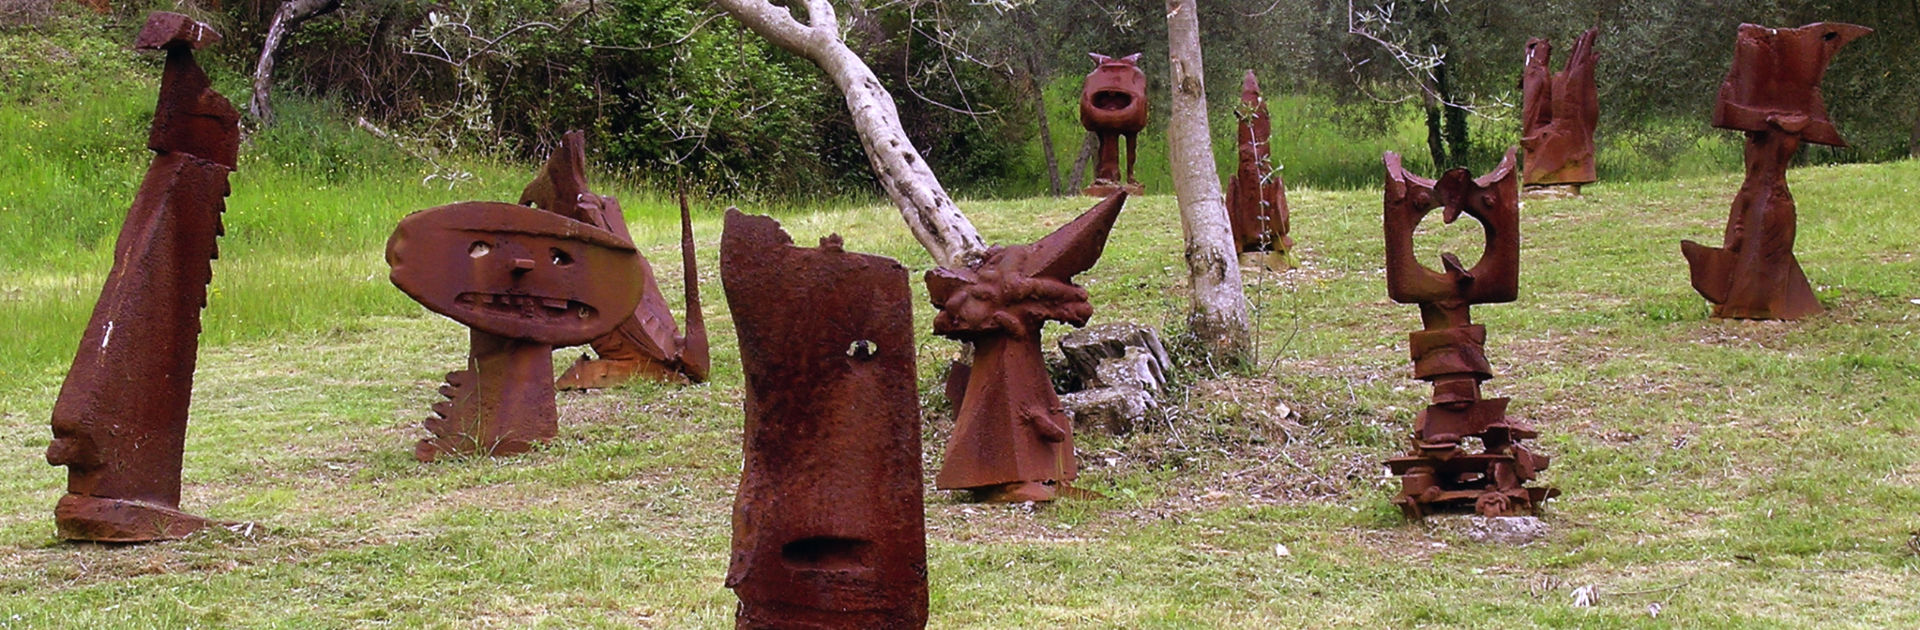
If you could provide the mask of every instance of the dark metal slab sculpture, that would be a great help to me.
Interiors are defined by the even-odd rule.
[[[1525,151],[1523,183],[1526,187],[1555,186],[1571,187],[1576,195],[1580,186],[1596,181],[1594,135],[1599,116],[1595,71],[1598,55],[1595,44],[1599,32],[1597,28],[1587,30],[1577,38],[1563,72],[1553,73],[1550,66],[1552,46],[1546,39],[1529,39],[1526,45],[1526,59],[1522,82],[1522,146]]]
[[[1511,149],[1493,172],[1475,180],[1466,169],[1449,169],[1437,182],[1405,172],[1399,154],[1385,153],[1387,176],[1384,210],[1386,275],[1390,297],[1396,302],[1419,305],[1424,329],[1409,336],[1415,377],[1433,384],[1432,403],[1417,415],[1409,453],[1386,461],[1391,473],[1401,476],[1402,492],[1394,501],[1410,519],[1419,519],[1432,512],[1469,506],[1486,516],[1514,515],[1536,510],[1545,499],[1558,494],[1557,489],[1525,486],[1550,463],[1546,456],[1533,453],[1519,443],[1538,436],[1532,426],[1506,415],[1509,398],[1482,399],[1479,385],[1493,376],[1484,352],[1485,327],[1471,323],[1470,306],[1515,301],[1519,274],[1518,192],[1514,153]],[[1452,252],[1442,255],[1442,272],[1427,268],[1414,257],[1413,233],[1423,217],[1437,207],[1448,224],[1465,214],[1481,223],[1487,240],[1480,260],[1469,269]],[[1477,453],[1467,451],[1469,437],[1480,442],[1484,449]]]
[[[1146,78],[1137,65],[1139,52],[1119,59],[1095,53],[1089,53],[1097,67],[1085,77],[1080,104],[1080,117],[1084,127],[1098,136],[1099,144],[1094,181],[1083,191],[1086,195],[1104,198],[1122,190],[1132,194],[1140,194],[1143,188],[1133,176],[1137,135],[1147,124],[1149,111]],[[1124,182],[1119,171],[1119,139],[1125,137],[1127,145],[1127,164]]]
[[[424,424],[435,436],[417,444],[415,458],[428,462],[443,454],[514,454],[558,434],[551,357],[552,347],[582,344],[613,330],[640,301],[642,281],[639,255],[627,238],[562,215],[517,204],[490,202],[463,202],[416,212],[403,219],[386,245],[392,283],[427,308],[473,328],[468,368],[450,373],[440,392],[450,400],[435,404]]]
[[[682,337],[648,261],[641,255],[642,297],[634,312],[611,332],[594,339],[591,344],[598,359],[579,358],[559,379],[556,386],[561,390],[594,389],[616,386],[636,376],[669,382],[705,382],[711,369],[707,336],[699,303],[698,281],[689,212],[683,192],[681,196],[683,270],[686,278],[687,334]],[[616,198],[591,193],[586,180],[584,133],[575,130],[566,134],[536,179],[523,190],[520,203],[547,210],[607,231],[632,242]]]
[[[838,235],[822,239],[819,248],[797,248],[775,220],[728,210],[721,247],[721,276],[738,334],[746,388],[744,464],[734,509],[733,551],[726,583],[739,597],[737,629],[917,629],[926,626],[928,601],[921,467],[920,426],[910,292],[905,268],[889,258],[846,252]]]
[[[1244,76],[1240,108],[1235,112],[1238,119],[1238,169],[1229,181],[1226,202],[1234,239],[1240,252],[1270,252],[1273,262],[1267,265],[1277,270],[1290,269],[1293,241],[1289,235],[1290,217],[1285,195],[1285,186],[1278,170],[1273,167],[1270,146],[1271,119],[1253,71],[1249,69]]]
[[[1828,116],[1818,88],[1830,58],[1846,43],[1872,32],[1866,27],[1836,23],[1815,23],[1795,29],[1774,29],[1748,24],[1740,25],[1733,66],[1721,85],[1712,119],[1713,127],[1745,131],[1746,178],[1731,207],[1722,247],[1711,247],[1683,240],[1682,252],[1688,260],[1693,288],[1714,305],[1711,314],[1716,318],[1793,320],[1823,311],[1792,250],[1797,227],[1796,208],[1784,175],[1802,140],[1835,146],[1847,146]]]
[[[1093,311],[1086,290],[1072,283],[1072,276],[1094,267],[1127,196],[1123,191],[1100,202],[1079,217],[1033,244],[991,248],[981,262],[969,269],[935,268],[924,276],[932,302],[939,311],[932,326],[936,334],[973,344],[973,362],[956,413],[956,423],[936,485],[941,489],[970,489],[978,500],[1008,502],[1052,500],[1063,493],[1077,474],[1070,420],[1052,387],[1040,346],[1042,325],[1049,320],[1084,326]]]
[[[137,542],[180,538],[209,524],[206,520],[179,510],[183,454],[202,313],[224,209],[239,142],[238,114],[225,97],[214,91],[191,52],[221,39],[210,27],[175,13],[154,12],[137,36],[136,49],[165,51],[166,58],[148,148],[156,153],[116,241],[114,261],[52,412],[53,440],[46,453],[49,464],[69,467],[68,492],[55,507],[58,536],[70,540]]]

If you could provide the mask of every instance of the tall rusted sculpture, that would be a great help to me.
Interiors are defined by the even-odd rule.
[[[450,400],[437,403],[423,425],[435,436],[417,444],[415,458],[426,462],[446,453],[503,455],[523,452],[558,433],[551,348],[585,343],[614,329],[640,301],[642,281],[639,255],[627,238],[553,212],[500,202],[462,202],[413,213],[402,220],[386,246],[392,282],[422,305],[472,328],[468,369],[451,372],[440,392]]]
[[[229,187],[228,176],[236,168],[239,115],[224,96],[214,91],[191,51],[219,41],[219,34],[181,14],[154,12],[136,37],[135,48],[166,52],[157,106],[147,146],[156,153],[116,241],[114,261],[52,412],[53,440],[45,454],[50,465],[69,467],[68,492],[56,506],[57,533],[64,540],[139,542],[180,538],[209,524],[206,520],[179,510],[182,465],[201,315]]]
[[[1244,76],[1241,104],[1236,113],[1238,120],[1238,169],[1229,181],[1226,202],[1234,239],[1240,253],[1268,252],[1266,267],[1277,270],[1291,269],[1293,241],[1289,235],[1290,220],[1283,181],[1278,170],[1273,167],[1270,147],[1271,119],[1253,71],[1249,69]]]
[[[1534,511],[1546,498],[1559,494],[1556,489],[1524,486],[1549,465],[1547,456],[1531,453],[1519,441],[1538,437],[1532,426],[1506,415],[1509,398],[1482,399],[1479,384],[1493,376],[1484,354],[1485,327],[1471,323],[1470,306],[1516,300],[1520,251],[1517,183],[1514,153],[1511,149],[1493,172],[1475,180],[1466,169],[1449,169],[1437,182],[1405,172],[1399,154],[1386,153],[1385,227],[1386,275],[1390,297],[1396,302],[1419,305],[1424,329],[1409,336],[1415,377],[1433,384],[1433,402],[1417,415],[1409,453],[1386,461],[1391,472],[1402,477],[1402,493],[1393,500],[1409,518],[1418,519],[1431,512],[1470,505],[1481,515],[1500,516]],[[1433,271],[1414,258],[1413,233],[1422,218],[1435,208],[1443,208],[1443,221],[1451,223],[1464,213],[1481,223],[1487,242],[1479,261],[1468,269],[1452,252],[1441,256],[1443,271]],[[1464,451],[1467,438],[1477,439],[1484,448],[1478,454]]]
[[[838,235],[823,238],[819,248],[797,248],[775,220],[728,210],[722,241],[721,277],[738,333],[746,388],[744,464],[734,510],[733,550],[726,584],[738,595],[737,629],[917,629],[926,626],[928,604],[920,439],[911,297],[905,268],[889,258],[846,252]]]
[[[1137,65],[1139,52],[1119,59],[1095,53],[1089,53],[1097,67],[1085,77],[1080,104],[1080,117],[1084,127],[1098,136],[1099,144],[1094,180],[1083,192],[1088,195],[1104,198],[1123,190],[1132,194],[1140,194],[1143,189],[1133,175],[1137,134],[1145,128],[1148,120],[1148,103],[1146,91],[1146,77]],[[1124,182],[1119,172],[1119,136],[1124,136],[1127,144],[1127,164]]]
[[[591,341],[597,360],[582,356],[558,379],[557,388],[565,390],[603,388],[618,385],[636,376],[669,382],[705,382],[711,367],[707,337],[699,303],[698,280],[688,208],[681,194],[682,251],[687,311],[687,334],[682,338],[648,261],[641,255],[642,297],[636,309],[612,331]],[[547,210],[607,231],[632,242],[616,198],[590,193],[585,175],[585,145],[583,132],[567,132],[536,179],[523,190],[520,203]]]
[[[1595,75],[1598,55],[1594,45],[1599,31],[1595,27],[1577,37],[1563,72],[1553,73],[1550,68],[1551,45],[1546,39],[1529,39],[1526,45],[1526,59],[1522,82],[1522,147],[1526,150],[1523,183],[1530,193],[1539,188],[1557,188],[1578,196],[1580,186],[1596,181],[1594,135],[1599,115]]]
[[[1786,170],[1801,141],[1846,147],[1827,113],[1818,88],[1830,59],[1843,45],[1872,31],[1865,27],[1836,23],[1814,23],[1795,29],[1774,29],[1748,24],[1740,26],[1732,68],[1721,85],[1712,118],[1712,126],[1746,132],[1746,178],[1732,205],[1721,248],[1715,248],[1684,240],[1681,249],[1688,261],[1693,287],[1714,306],[1711,315],[1717,318],[1793,320],[1823,311],[1792,250],[1796,231],[1796,208],[1785,178]]]
[[[939,489],[970,489],[977,500],[1004,502],[1049,501],[1060,495],[1077,475],[1070,420],[1053,389],[1041,352],[1041,327],[1049,320],[1084,326],[1093,311],[1086,290],[1072,283],[1072,277],[1094,266],[1127,196],[1123,191],[1102,201],[1078,218],[1031,245],[991,248],[981,262],[968,269],[935,268],[925,275],[931,300],[939,312],[932,326],[936,334],[973,344],[974,360],[956,414],[956,422],[936,484]]]

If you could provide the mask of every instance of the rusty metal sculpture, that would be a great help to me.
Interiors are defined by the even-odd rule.
[[[956,425],[935,483],[939,489],[971,490],[976,500],[999,502],[1048,501],[1067,492],[1077,473],[1070,420],[1053,389],[1040,349],[1041,327],[1049,320],[1084,326],[1093,311],[1086,290],[1072,283],[1072,276],[1094,267],[1127,196],[1121,191],[1034,244],[991,248],[981,262],[968,269],[935,268],[924,276],[932,302],[939,311],[932,326],[936,334],[973,344],[974,360],[956,414]]]
[[[1717,318],[1793,320],[1823,311],[1792,250],[1796,232],[1796,207],[1786,182],[1786,170],[1801,141],[1846,147],[1827,113],[1818,88],[1830,58],[1846,43],[1872,32],[1866,27],[1836,23],[1815,23],[1795,29],[1774,29],[1748,24],[1740,25],[1732,68],[1721,85],[1712,118],[1715,127],[1746,132],[1745,154],[1746,178],[1732,205],[1721,248],[1708,247],[1690,240],[1682,242],[1682,252],[1689,262],[1692,286],[1713,305],[1712,315]]]
[[[1083,191],[1086,195],[1104,198],[1122,190],[1132,194],[1140,194],[1143,188],[1134,177],[1137,135],[1147,126],[1149,110],[1146,89],[1146,77],[1137,65],[1139,52],[1119,59],[1095,53],[1089,53],[1097,67],[1085,77],[1080,103],[1080,117],[1084,128],[1098,136],[1099,144],[1094,181]],[[1124,136],[1127,144],[1127,164],[1124,183],[1119,172],[1119,136]]]
[[[611,332],[592,339],[591,346],[599,358],[589,359],[583,355],[561,375],[556,385],[561,390],[593,389],[615,386],[637,376],[675,383],[705,382],[711,369],[707,336],[699,302],[698,281],[689,214],[684,193],[681,197],[682,251],[687,311],[687,334],[682,338],[648,261],[641,255],[642,297],[634,312]],[[534,181],[523,190],[520,203],[548,210],[601,229],[632,242],[616,198],[590,193],[585,175],[585,145],[583,132],[568,132]]]
[[[905,268],[889,258],[846,252],[837,234],[821,240],[819,248],[797,248],[775,220],[728,210],[721,247],[721,277],[738,333],[746,390],[744,464],[734,510],[733,550],[726,585],[738,595],[737,629],[919,629],[926,625],[928,601],[921,467],[921,444],[910,292]]]
[[[1244,77],[1240,108],[1235,112],[1238,119],[1238,169],[1229,181],[1226,202],[1234,239],[1240,252],[1269,252],[1267,267],[1277,270],[1291,269],[1293,241],[1289,235],[1290,217],[1285,195],[1285,186],[1278,170],[1273,167],[1270,146],[1271,118],[1252,69]]]
[[[640,256],[627,238],[562,215],[515,204],[492,202],[462,202],[413,213],[402,220],[386,246],[392,282],[422,305],[472,328],[468,369],[451,372],[440,392],[450,400],[435,404],[424,424],[435,436],[417,444],[415,458],[428,462],[443,454],[515,454],[557,435],[551,348],[585,343],[614,329],[641,300]]]
[[[68,491],[56,506],[57,533],[64,540],[139,542],[180,538],[207,525],[209,521],[179,510],[182,465],[200,323],[229,187],[228,175],[235,170],[239,136],[237,111],[212,86],[191,51],[219,41],[219,34],[181,14],[154,12],[136,37],[136,49],[165,51],[166,58],[148,146],[155,154],[116,242],[114,261],[52,412],[53,440],[45,454],[49,464],[68,467]]]
[[[1470,505],[1481,515],[1500,516],[1534,511],[1547,498],[1558,494],[1557,489],[1524,486],[1549,465],[1547,456],[1532,453],[1518,442],[1538,436],[1530,425],[1506,415],[1509,398],[1481,399],[1480,383],[1493,377],[1484,353],[1485,327],[1471,323],[1471,305],[1511,302],[1517,298],[1520,244],[1515,156],[1512,149],[1493,172],[1475,180],[1466,169],[1449,169],[1437,182],[1405,172],[1399,154],[1385,153],[1387,176],[1384,209],[1386,274],[1390,298],[1399,303],[1419,305],[1424,329],[1409,336],[1415,377],[1433,384],[1433,403],[1417,414],[1410,453],[1386,461],[1392,473],[1401,476],[1402,492],[1394,501],[1410,519],[1419,519],[1431,512]],[[1481,258],[1469,269],[1452,252],[1442,255],[1442,272],[1431,271],[1414,257],[1413,232],[1423,217],[1435,208],[1443,208],[1443,221],[1451,223],[1464,213],[1481,223],[1487,241]],[[1463,451],[1468,437],[1479,440],[1484,449],[1477,454]]]
[[[1523,184],[1530,190],[1542,187],[1561,187],[1576,196],[1582,185],[1596,181],[1594,135],[1599,115],[1595,70],[1598,56],[1595,44],[1599,31],[1588,29],[1577,38],[1563,72],[1553,73],[1550,66],[1552,47],[1547,40],[1530,38],[1526,45],[1526,59],[1522,82],[1522,146],[1525,151]]]

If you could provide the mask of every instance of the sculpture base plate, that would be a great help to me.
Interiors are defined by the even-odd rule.
[[[1123,190],[1130,195],[1141,195],[1144,191],[1144,186],[1137,182],[1122,184],[1115,182],[1095,182],[1082,190],[1083,195],[1100,198],[1105,198]]]
[[[1282,272],[1297,268],[1299,263],[1289,252],[1279,251],[1256,251],[1252,252],[1243,252],[1239,255],[1240,267],[1244,270],[1251,269],[1275,272]]]
[[[135,543],[179,539],[214,523],[208,520],[170,507],[139,501],[116,499],[69,493],[60,499],[55,510],[57,534],[63,540],[120,543]]]
[[[555,384],[556,390],[569,391],[611,388],[625,383],[637,377],[641,377],[665,383],[686,384],[690,382],[684,374],[667,368],[656,362],[643,360],[589,359],[584,353],[559,378]]]
[[[1522,189],[1521,200],[1556,200],[1576,198],[1582,197],[1581,190],[1582,184],[1549,184],[1545,185],[1527,185]]]

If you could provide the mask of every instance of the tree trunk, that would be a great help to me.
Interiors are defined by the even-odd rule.
[[[785,49],[806,58],[825,71],[845,97],[850,114],[877,179],[918,240],[940,266],[962,268],[976,262],[986,250],[985,242],[951,199],[901,127],[895,102],[868,66],[842,41],[837,17],[827,0],[795,0],[788,4],[803,5],[807,18],[804,24],[787,8],[774,6],[766,0],[714,0],[724,11],[764,38]]]
[[[1060,170],[1053,143],[1049,116],[1046,108],[1045,79],[1038,76],[1030,60],[1027,75],[1028,83],[1034,99],[1036,120],[1044,157],[1049,178],[1049,191],[1052,196],[1059,197],[1064,193]]]
[[[248,117],[254,121],[256,129],[272,125],[273,115],[270,102],[271,76],[277,49],[286,35],[307,20],[330,12],[338,8],[341,0],[288,0],[281,4],[272,19],[252,79],[252,92],[248,109]]]
[[[1920,111],[1917,111],[1915,116],[1914,125],[1909,137],[1909,157],[1920,158]]]
[[[1088,164],[1099,144],[1097,134],[1089,131],[1084,135],[1082,144],[1077,154],[1070,172],[1069,191],[1076,191],[1082,187],[1084,183]]]
[[[1191,288],[1190,328],[1214,357],[1232,362],[1244,359],[1250,339],[1247,304],[1241,288],[1239,268],[1211,144],[1197,13],[1199,0],[1166,0],[1172,100],[1169,117],[1169,149],[1171,166],[1186,242],[1186,256]]]
[[[1447,154],[1450,161],[1444,167],[1463,167],[1468,157],[1470,146],[1470,137],[1468,127],[1467,112],[1464,108],[1457,105],[1450,75],[1451,53],[1442,54],[1440,65],[1436,70],[1439,99],[1443,114],[1444,134],[1447,144]]]

